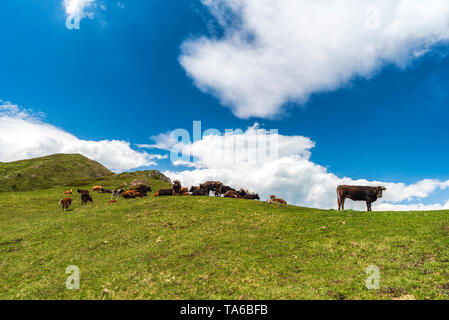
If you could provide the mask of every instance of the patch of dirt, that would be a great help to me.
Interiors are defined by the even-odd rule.
[[[382,289],[382,293],[388,294],[393,296],[393,298],[398,298],[398,297],[406,295],[406,293],[405,289],[392,287],[389,287]]]
[[[394,300],[416,300],[414,296],[410,294],[408,294],[395,298],[392,299]]]
[[[327,292],[327,295],[334,299],[339,300],[345,300],[346,298],[346,296],[340,292],[336,292],[331,290]]]

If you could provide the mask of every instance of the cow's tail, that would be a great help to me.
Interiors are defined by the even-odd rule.
[[[337,197],[338,209],[340,209],[340,203],[341,201],[339,191],[337,186],[336,193],[337,191]]]

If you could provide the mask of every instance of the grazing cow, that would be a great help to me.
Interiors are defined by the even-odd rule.
[[[284,200],[280,198],[278,198],[274,195],[270,195],[270,200],[269,200],[270,202],[268,203],[272,203],[277,202],[284,205],[287,205],[287,202]]]
[[[89,192],[90,191],[86,190],[77,189],[77,193],[81,194],[85,193],[89,194]]]
[[[73,192],[72,188],[71,190],[65,191],[64,194],[72,194]]]
[[[102,191],[105,189],[101,186],[94,186],[93,189],[94,193],[96,190],[97,192]]]
[[[117,197],[117,200],[120,196],[120,195],[124,193],[125,191],[124,189],[118,188],[120,189],[113,190],[111,195],[111,199],[114,199],[114,197]]]
[[[88,201],[93,202],[92,198],[89,193],[82,193],[81,195],[82,205],[85,205]]]
[[[65,199],[61,199],[58,204],[61,205],[62,205],[62,210],[65,211],[68,209],[72,202],[72,199],[70,198],[63,198]]]
[[[375,202],[377,199],[382,197],[382,191],[386,191],[386,188],[382,186],[370,187],[372,186],[357,186],[341,185],[337,187],[338,205],[338,210],[344,210],[344,204],[346,197],[354,201],[366,201],[367,207],[367,211],[372,211],[371,206],[372,202]]]
[[[206,196],[209,196],[210,191],[214,191],[214,195],[217,197],[221,196],[221,191],[223,187],[223,183],[218,181],[208,181],[203,184],[200,185],[201,188],[205,190],[206,194]]]
[[[239,199],[240,197],[238,193],[234,190],[230,190],[228,191],[224,194],[225,199],[226,198],[230,198]]]
[[[174,194],[174,190],[172,189],[162,189],[158,191],[154,196],[173,196]]]

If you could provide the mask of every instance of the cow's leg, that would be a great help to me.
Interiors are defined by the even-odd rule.
[[[368,212],[371,211],[371,202],[370,201],[366,201],[367,206],[367,210]]]
[[[346,210],[344,208],[345,198],[343,198],[339,201],[341,201],[341,206],[342,210]]]
[[[341,201],[339,197],[338,197],[337,201],[338,199],[338,209],[340,212],[341,208]]]

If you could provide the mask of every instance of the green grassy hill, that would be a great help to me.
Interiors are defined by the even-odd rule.
[[[63,212],[57,203],[66,187],[60,187],[47,190],[1,193],[0,201],[0,299],[311,299],[449,299],[449,220],[447,211],[427,212],[365,212],[322,210],[270,204],[259,201],[242,200],[208,197],[151,197],[128,200],[120,199],[116,204],[108,204],[109,194],[92,194],[94,202],[82,207],[79,195],[72,195],[74,202],[69,212]],[[66,289],[66,269],[70,264],[80,268],[81,289],[76,291]],[[366,269],[370,264],[380,267],[380,289],[368,290],[365,285]],[[137,177],[150,176],[147,172],[113,176],[102,179],[100,183],[107,187],[131,181]],[[167,186],[163,181],[149,178],[154,191]],[[78,187],[90,188],[92,184]]]
[[[67,184],[72,184],[77,181],[81,182],[104,177],[114,174],[100,164],[81,155],[77,154],[57,154],[49,156],[32,159],[6,163],[0,163],[0,192],[15,191],[26,191],[49,188],[55,186]]]

